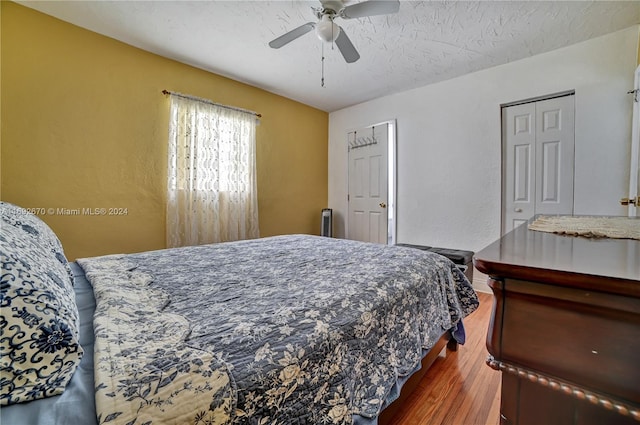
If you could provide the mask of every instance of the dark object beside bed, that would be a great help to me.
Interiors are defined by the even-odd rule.
[[[434,247],[421,245],[407,244],[397,244],[397,246],[409,247],[426,251],[434,252],[447,258],[457,265],[463,271],[469,282],[473,282],[473,266],[472,262],[474,253],[471,251],[455,249]]]

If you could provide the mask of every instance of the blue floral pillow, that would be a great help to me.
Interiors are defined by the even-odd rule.
[[[79,344],[79,317],[74,295],[69,267],[58,239],[48,226],[37,217],[20,208],[0,201],[0,320],[0,406],[29,401],[62,393],[80,362],[83,352]]]
[[[4,226],[9,225],[20,228],[34,237],[43,248],[47,248],[58,260],[65,268],[73,282],[73,274],[64,253],[62,245],[57,236],[49,226],[38,217],[25,209],[6,202],[0,201],[0,225]]]

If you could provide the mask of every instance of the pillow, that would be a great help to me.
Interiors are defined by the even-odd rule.
[[[45,222],[27,210],[7,202],[0,201],[0,222],[2,226],[9,225],[22,228],[24,231],[32,234],[43,248],[48,248],[53,253],[60,263],[64,265],[73,283],[73,274],[64,253],[62,245],[56,234],[53,231]]]
[[[0,201],[0,405],[8,405],[61,394],[78,366],[83,353],[78,341],[79,335],[79,315],[75,302],[70,269],[58,239],[48,226],[37,217],[14,205]]]

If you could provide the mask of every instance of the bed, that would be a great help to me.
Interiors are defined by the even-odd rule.
[[[403,247],[394,247],[306,235],[285,235],[252,240],[83,259],[67,264],[59,239],[39,218],[11,204],[1,203],[2,225],[0,243],[2,259],[1,390],[0,421],[13,424],[157,424],[162,423],[225,424],[376,424],[381,412],[398,397],[399,389],[419,368],[426,355],[449,338],[464,343],[463,318],[477,308],[478,298],[462,272],[451,261],[437,254]]]

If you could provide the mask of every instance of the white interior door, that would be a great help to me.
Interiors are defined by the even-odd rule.
[[[536,102],[536,191],[535,214],[543,214],[552,215],[573,213],[574,171],[575,126],[574,113],[574,96],[565,96],[557,98]]]
[[[535,214],[535,123],[536,115],[534,102],[503,108],[503,139],[504,143],[503,154],[504,167],[502,228],[504,234],[523,223]]]
[[[525,222],[536,214],[573,214],[575,124],[574,115],[574,96],[570,95],[506,107],[502,109],[503,123],[503,199],[502,228],[505,233]]]
[[[388,123],[358,130],[348,133],[349,180],[347,238],[355,240],[385,244],[387,243],[388,217],[388,178]]]

